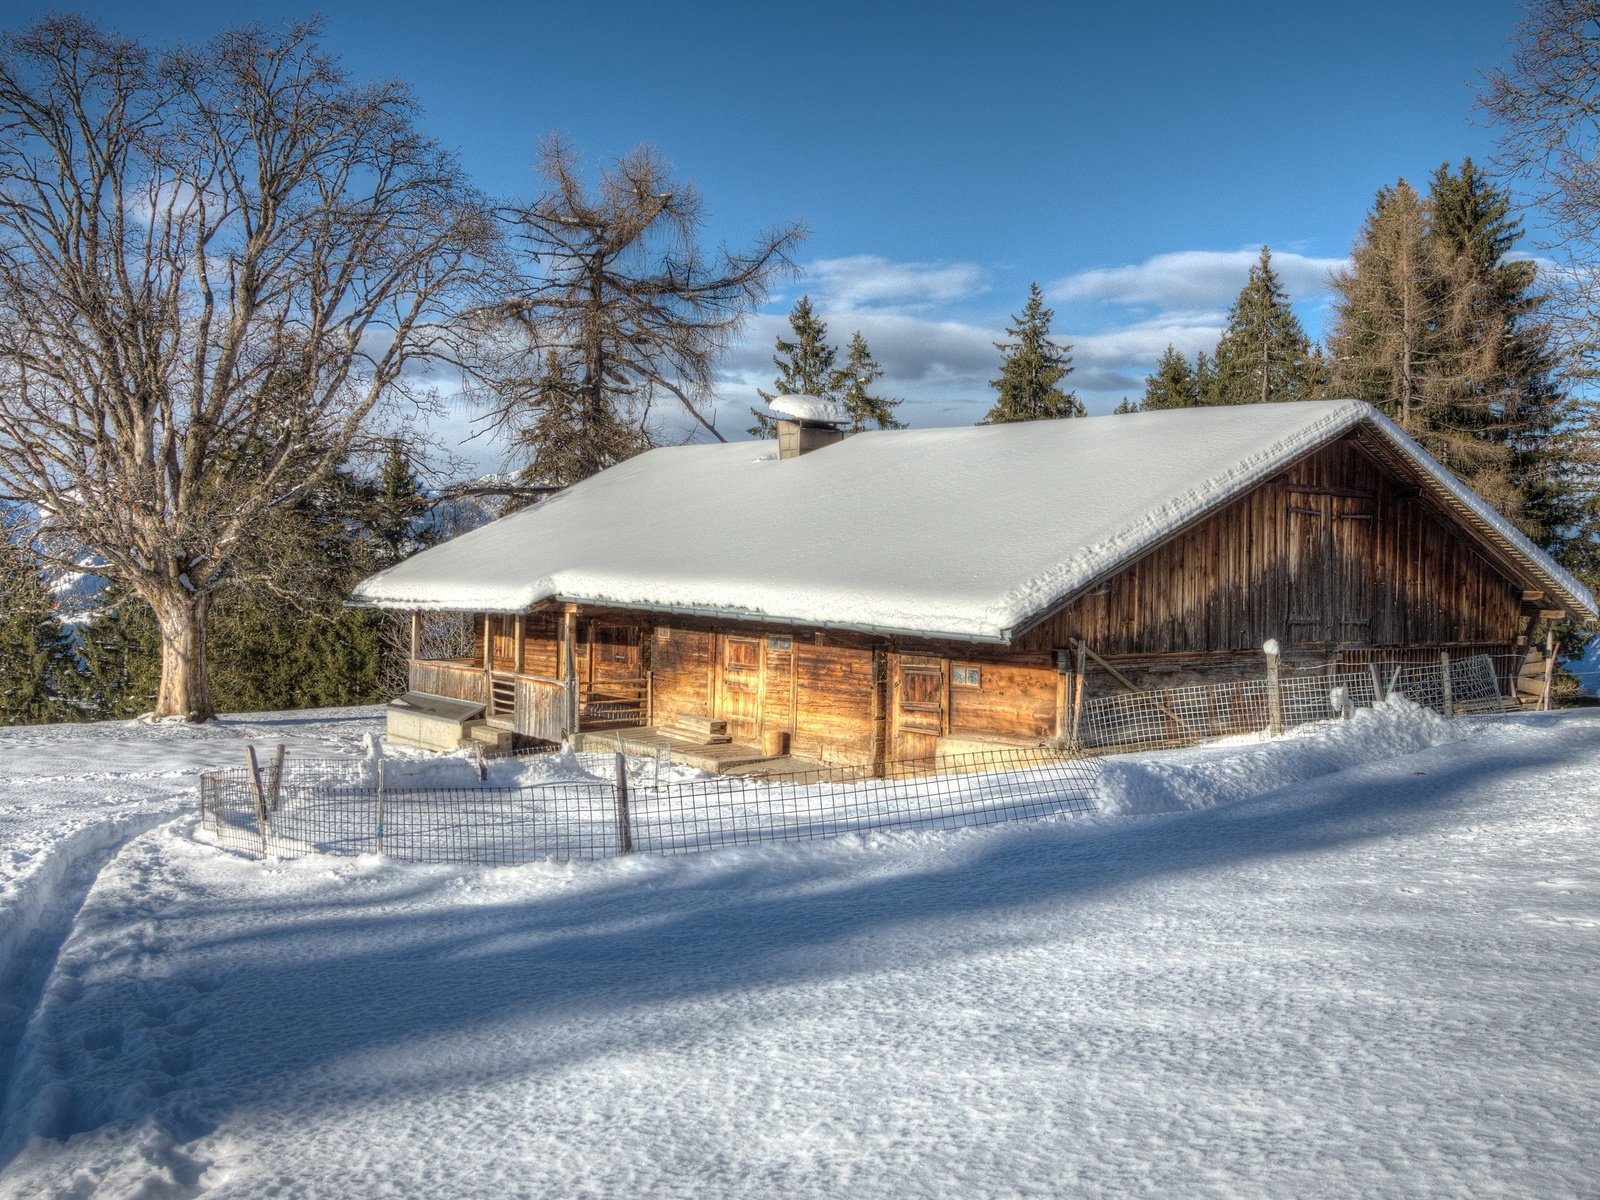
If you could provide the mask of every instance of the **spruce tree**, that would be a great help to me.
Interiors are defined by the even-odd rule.
[[[1434,172],[1426,199],[1404,182],[1381,189],[1352,251],[1352,268],[1335,276],[1336,302],[1330,342],[1333,390],[1372,402],[1490,503],[1549,549],[1570,538],[1582,515],[1569,490],[1573,444],[1566,415],[1570,404],[1555,382],[1556,360],[1532,262],[1508,258],[1520,233],[1506,193],[1493,187],[1468,159],[1456,173],[1446,164]]]
[[[0,725],[37,724],[78,718],[81,710],[72,702],[81,692],[71,638],[58,619],[52,597],[31,555],[15,544],[0,529]]]
[[[80,704],[86,715],[96,719],[126,719],[153,712],[160,684],[160,636],[150,608],[115,580],[107,582],[97,598],[94,611],[78,630],[78,653],[81,666]]]
[[[827,401],[838,401],[835,389],[841,377],[836,364],[837,350],[827,341],[827,324],[815,313],[809,296],[802,296],[789,316],[793,339],[778,338],[775,343],[776,351],[772,361],[778,372],[771,393],[758,388],[758,395],[767,403],[780,395],[803,394]],[[747,431],[762,438],[775,437],[775,419],[768,414],[752,407],[750,411],[755,423]]]
[[[830,381],[830,389],[851,416],[850,432],[860,432],[872,426],[882,429],[900,429],[906,426],[892,415],[902,401],[874,394],[871,389],[873,384],[884,375],[883,368],[872,356],[866,340],[857,330],[852,335],[844,365],[836,371]]]
[[[1184,357],[1169,343],[1154,374],[1147,378],[1144,397],[1139,409],[1143,411],[1196,406],[1201,403],[1201,394],[1195,371]]]
[[[1312,380],[1310,344],[1271,265],[1270,249],[1263,245],[1258,263],[1251,269],[1246,284],[1230,311],[1228,324],[1216,347],[1214,376],[1205,401],[1216,405],[1300,400],[1308,397]]]
[[[528,458],[517,479],[527,486],[567,487],[649,449],[650,444],[641,419],[619,413],[611,397],[582,384],[555,350],[548,351],[539,377],[514,385],[506,379],[500,382],[501,396],[517,395],[508,410],[518,415],[511,440]]]
[[[1129,397],[1124,396],[1117,406],[1113,411],[1113,415],[1118,415],[1135,413],[1141,411],[1141,406],[1132,401]]]
[[[1050,332],[1054,311],[1044,306],[1042,293],[1036,282],[1031,284],[1028,300],[1022,313],[1014,316],[1008,330],[1012,340],[994,344],[1003,353],[1000,377],[989,382],[999,397],[982,422],[986,424],[1084,416],[1086,411],[1073,392],[1062,390],[1058,385],[1071,371],[1071,347],[1051,340]]]

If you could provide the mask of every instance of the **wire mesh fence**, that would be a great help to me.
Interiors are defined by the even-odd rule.
[[[1275,680],[1264,678],[1121,693],[1085,700],[1079,718],[1079,741],[1083,748],[1098,752],[1182,747],[1217,738],[1297,726],[1342,717],[1359,708],[1373,707],[1392,693],[1447,716],[1496,714],[1505,712],[1496,665],[1488,654],[1455,660],[1435,659],[1430,662],[1372,662],[1358,670],[1284,673]]]
[[[1098,763],[1042,748],[1009,750],[888,764],[876,772],[855,768],[820,768],[783,776],[663,779],[660,761],[603,754],[574,755],[571,761],[585,778],[503,787],[389,787],[370,765],[303,760],[206,772],[199,783],[204,825],[224,846],[266,856],[379,854],[409,861],[514,865],[537,860],[598,859],[634,852],[673,853],[766,842],[789,842],[871,830],[952,829],[1094,811]]]

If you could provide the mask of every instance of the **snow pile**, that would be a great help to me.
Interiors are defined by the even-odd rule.
[[[798,420],[838,424],[845,424],[851,421],[850,413],[843,405],[805,394],[778,395],[768,402],[768,407],[778,414]]]
[[[1247,749],[1237,745],[1108,758],[1101,775],[1102,810],[1116,815],[1206,808],[1243,799],[1367,763],[1395,758],[1458,740],[1470,726],[1464,722],[1455,723],[1396,694],[1378,706],[1356,710],[1351,719],[1304,726],[1279,739],[1267,741]]]

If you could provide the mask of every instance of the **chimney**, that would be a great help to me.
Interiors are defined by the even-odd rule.
[[[842,441],[845,435],[840,426],[849,422],[849,414],[840,406],[811,396],[801,395],[783,395],[774,398],[768,405],[779,415],[777,426],[780,460],[792,459]]]
[[[804,421],[788,418],[780,418],[777,427],[780,460],[791,459],[843,440],[844,434],[834,423]]]

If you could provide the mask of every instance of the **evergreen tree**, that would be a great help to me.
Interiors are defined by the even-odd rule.
[[[900,429],[906,426],[892,415],[902,401],[873,394],[870,386],[884,375],[882,367],[872,356],[866,340],[860,332],[852,333],[845,364],[830,379],[831,389],[851,416],[850,432],[860,432],[874,425],[880,429]]]
[[[1194,390],[1201,404],[1210,403],[1216,386],[1216,366],[1214,358],[1202,350],[1197,352],[1194,373]]]
[[[1141,406],[1133,402],[1130,398],[1125,395],[1113,411],[1114,415],[1128,414],[1141,411]]]
[[[1146,379],[1145,394],[1139,409],[1144,411],[1195,406],[1201,404],[1201,395],[1195,371],[1184,357],[1169,343],[1154,374]]]
[[[79,704],[86,715],[96,719],[127,719],[154,711],[160,680],[160,635],[150,608],[122,584],[109,580],[97,599],[94,613],[79,628],[78,654],[82,673]]]
[[[989,382],[999,396],[982,423],[987,424],[1083,416],[1086,410],[1071,391],[1064,391],[1057,385],[1072,371],[1070,346],[1054,342],[1049,335],[1054,311],[1045,307],[1038,283],[1031,283],[1028,300],[1021,315],[1014,315],[1007,331],[1013,340],[994,344],[1003,353],[1000,377]]]
[[[1361,398],[1380,408],[1487,501],[1550,549],[1571,535],[1579,516],[1568,487],[1570,442],[1565,416],[1569,403],[1555,383],[1556,360],[1532,262],[1507,258],[1521,232],[1511,216],[1509,195],[1493,187],[1468,159],[1456,173],[1446,164],[1434,172],[1426,199],[1404,182],[1381,189],[1352,251],[1352,267],[1333,279],[1338,293],[1330,342],[1333,390]]]
[[[827,324],[815,313],[809,296],[802,296],[789,316],[793,339],[776,338],[776,352],[772,361],[778,372],[771,393],[758,389],[758,395],[768,403],[780,395],[802,394],[828,401],[838,401],[835,389],[841,377],[836,365],[837,350],[827,341]],[[755,423],[747,431],[758,437],[775,438],[776,420],[768,414],[752,407],[750,411]]]
[[[528,463],[518,475],[519,483],[530,486],[568,487],[650,448],[642,414],[620,415],[614,403],[615,398],[578,383],[559,354],[553,350],[547,353],[539,378],[514,385],[508,380],[499,384],[502,397],[516,396],[508,408],[520,418],[512,433],[512,442],[528,454]]]
[[[1483,494],[1520,525],[1539,545],[1559,550],[1581,524],[1581,506],[1571,489],[1573,442],[1569,422],[1572,402],[1557,384],[1558,360],[1534,262],[1508,258],[1523,230],[1513,217],[1510,192],[1495,188],[1468,157],[1454,174],[1446,162],[1434,172],[1430,185],[1430,235],[1454,269],[1450,273],[1466,295],[1464,330],[1478,347],[1457,354],[1479,368],[1461,390],[1465,421],[1478,425],[1480,438],[1495,446],[1493,486],[1484,487]]]
[[[1263,245],[1258,263],[1251,269],[1245,286],[1230,311],[1228,324],[1216,347],[1215,377],[1204,399],[1211,404],[1235,404],[1299,400],[1308,397],[1312,378],[1310,344],[1271,265],[1270,249]]]
[[[70,637],[57,618],[52,597],[32,557],[0,530],[0,725],[35,724],[74,719],[79,713],[72,700],[79,694],[78,673]]]

